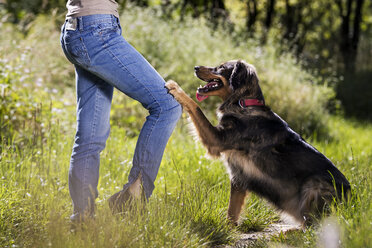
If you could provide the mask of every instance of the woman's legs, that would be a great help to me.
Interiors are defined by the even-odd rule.
[[[133,159],[133,166],[130,172],[128,180],[128,184],[124,186],[124,189],[133,183],[138,177],[141,171],[144,190],[147,198],[150,196],[154,188],[154,182],[156,177],[166,144],[182,112],[181,107],[167,91],[164,87],[165,81],[139,53],[121,37],[123,41],[105,49],[105,55],[100,54],[99,58],[94,56],[92,60],[108,60],[114,58],[114,60],[109,67],[103,65],[96,69],[99,74],[101,70],[105,72],[111,70],[111,74],[102,73],[101,75],[106,81],[110,82],[117,88],[129,96],[141,102],[144,107],[149,110],[149,113],[139,135]]]
[[[100,153],[104,148],[107,139],[109,135],[110,127],[109,117],[113,92],[113,87],[95,75],[77,65],[75,66],[76,74],[77,108],[77,129],[70,163],[69,178],[69,188],[74,208],[74,213],[70,219],[79,219],[84,217],[84,215],[92,215],[94,212],[94,199],[98,196],[97,187],[99,175]]]
[[[166,144],[182,112],[181,107],[178,103],[167,91],[164,87],[165,83],[163,79],[149,63],[122,37],[120,27],[117,19],[109,15],[91,15],[77,18],[77,30],[70,34],[62,37],[62,45],[68,58],[77,66],[78,98],[83,97],[88,103],[82,100],[81,104],[78,103],[78,128],[71,163],[70,190],[74,205],[75,212],[80,214],[92,208],[97,192],[97,186],[99,162],[99,154],[104,147],[109,131],[109,112],[113,86],[132,98],[140,102],[149,112],[138,139],[134,154],[133,163],[125,189],[129,187],[142,174],[142,183],[146,198],[150,197],[154,188],[154,184]],[[80,110],[79,105],[86,108],[84,112]],[[86,89],[79,91],[79,87]],[[75,192],[81,192],[82,196]],[[98,22],[100,26],[95,26]]]

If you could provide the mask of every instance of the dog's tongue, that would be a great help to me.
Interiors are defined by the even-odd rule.
[[[196,93],[196,99],[200,102],[206,99],[207,97],[208,99],[208,96],[202,95],[197,92]]]

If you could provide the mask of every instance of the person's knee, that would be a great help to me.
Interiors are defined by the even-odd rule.
[[[163,107],[164,110],[169,119],[174,120],[172,121],[177,122],[180,118],[182,114],[182,107],[177,101],[173,99],[172,101]]]
[[[79,158],[91,155],[98,154],[105,148],[107,138],[105,137],[89,137],[82,135],[81,136],[77,136],[75,137],[75,141],[73,147],[72,158],[79,159]]]
[[[173,99],[168,99],[164,101],[157,101],[152,104],[148,107],[151,116],[165,117],[168,119],[172,119],[178,120],[180,117],[182,113],[182,108],[180,104],[174,99],[172,98]]]
[[[181,118],[182,112],[182,107],[177,101],[176,106],[175,108],[174,106],[174,116],[176,120],[179,120],[180,116]]]

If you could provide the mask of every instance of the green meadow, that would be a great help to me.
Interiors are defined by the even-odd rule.
[[[186,113],[182,118],[168,143],[155,185],[155,190],[144,211],[135,210],[120,216],[112,216],[106,200],[121,188],[126,181],[130,169],[138,133],[147,113],[139,104],[118,92],[114,96],[111,117],[111,133],[101,157],[99,189],[96,218],[87,222],[77,232],[71,231],[69,219],[72,209],[68,188],[68,168],[75,130],[75,110],[74,73],[72,65],[64,58],[59,43],[59,29],[64,17],[59,15],[40,16],[31,24],[27,34],[20,31],[16,25],[0,23],[0,97],[1,103],[0,132],[0,247],[209,247],[231,245],[238,241],[241,234],[260,230],[280,220],[278,213],[265,201],[252,194],[247,199],[240,225],[236,227],[229,224],[226,219],[230,183],[222,161],[210,159],[201,145],[190,133]],[[261,47],[253,40],[235,41],[221,29],[213,30],[201,19],[184,22],[169,22],[149,10],[133,8],[121,16],[123,34],[154,66],[165,79],[175,79],[192,97],[200,83],[193,75],[193,66],[198,65],[216,65],[226,60],[241,58],[256,66],[268,105],[288,122],[291,127],[334,162],[350,181],[352,189],[351,201],[332,206],[331,212],[339,229],[341,247],[370,247],[372,243],[372,124],[344,118],[341,111],[329,112],[330,101],[337,110],[339,105],[334,100],[334,90],[324,82],[303,69],[290,54],[279,54],[274,40]],[[246,247],[316,247],[319,242],[319,232],[323,227],[321,223],[306,230],[275,235],[269,239],[261,239]],[[216,124],[215,109],[220,100],[209,98],[201,104],[207,116]]]

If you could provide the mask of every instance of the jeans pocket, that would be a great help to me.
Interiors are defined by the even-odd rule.
[[[75,31],[65,30],[64,35],[64,39],[65,51],[69,54],[65,56],[74,64],[80,65],[81,66],[86,67],[90,66],[91,61],[89,56],[88,51],[84,42],[84,40],[79,31]]]
[[[119,35],[121,35],[121,30],[119,25],[110,23],[110,25],[105,26],[101,25],[95,30],[94,30],[93,34],[100,39],[102,43],[106,46],[111,43],[114,38]]]

